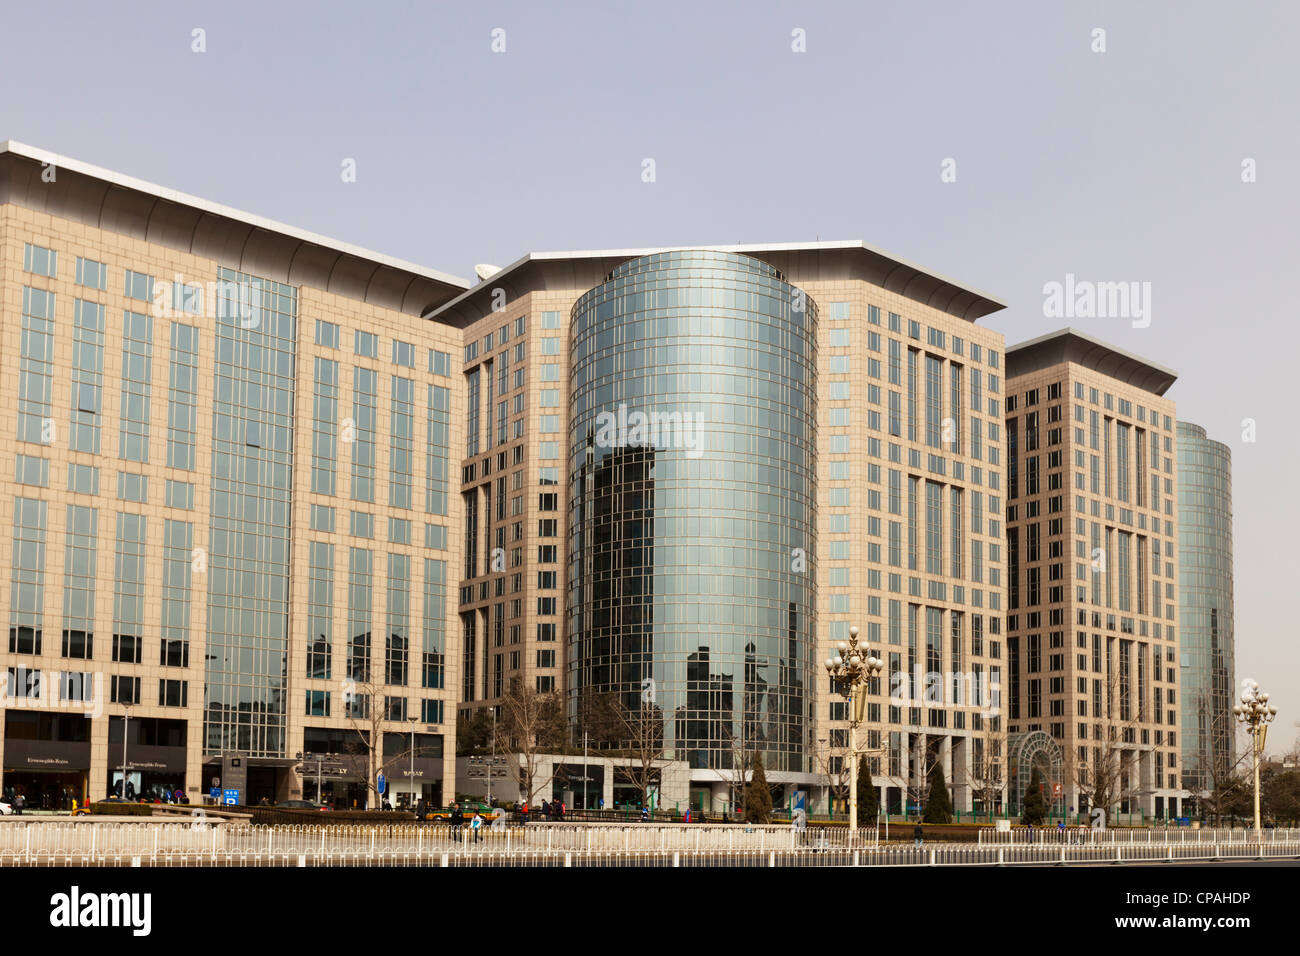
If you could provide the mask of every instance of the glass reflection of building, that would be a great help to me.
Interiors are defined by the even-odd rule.
[[[297,294],[293,287],[222,269],[217,306],[208,610],[205,733],[207,753],[238,752],[253,756],[281,756],[285,748],[285,688],[288,648],[289,501],[292,487],[292,465]]]
[[[1232,706],[1234,702],[1234,643],[1231,452],[1227,445],[1208,439],[1204,427],[1183,421],[1177,424],[1178,475],[1179,583],[1182,785],[1190,791],[1212,790],[1234,761]]]
[[[651,703],[664,714],[665,751],[697,770],[725,770],[740,749],[761,751],[768,771],[806,772],[811,733],[808,712],[814,643],[816,448],[816,308],[771,265],[741,254],[710,251],[680,251],[648,255],[622,264],[574,305],[570,341],[570,708],[576,713],[591,697],[612,696],[629,709]]]

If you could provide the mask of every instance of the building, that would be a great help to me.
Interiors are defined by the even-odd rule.
[[[653,750],[693,807],[726,810],[755,752],[787,802],[802,794],[815,810],[847,795],[848,709],[821,664],[854,625],[888,669],[870,690],[863,754],[889,810],[923,801],[932,768],[942,769],[958,809],[996,810],[1005,790],[1003,440],[1003,336],[977,322],[1005,306],[986,294],[856,241],[528,254],[503,270],[481,265],[475,284],[10,142],[0,152],[3,343],[13,470],[0,460],[0,490],[12,502],[7,703],[0,787],[20,787],[41,804],[105,795],[124,773],[133,791],[236,789],[241,800],[309,796],[360,804],[380,766],[400,796],[452,797],[456,717],[499,706],[513,687],[565,696],[576,748],[585,731],[597,753],[635,736]]]
[[[1177,425],[1178,472],[1179,668],[1181,679],[1182,787],[1195,794],[1210,791],[1231,771],[1236,759],[1234,743],[1236,723],[1230,710],[1235,702],[1231,449],[1225,444],[1208,439],[1204,427],[1180,420]]]
[[[530,770],[534,798],[530,806],[539,809],[544,801],[560,802],[570,809],[623,809],[625,819],[639,820],[638,808],[642,805],[642,792],[637,784],[641,777],[640,767],[627,772],[628,761],[599,754],[578,754],[512,753],[499,756],[461,756],[457,758],[457,790],[473,799],[514,801],[517,793],[527,789]],[[689,805],[689,769],[684,761],[657,759],[646,767],[656,783],[650,798],[657,810],[685,810]]]
[[[1007,548],[1008,718],[1013,754],[1039,753],[1057,771],[1052,783],[1055,810],[1087,810],[1093,806],[1150,816],[1176,815],[1181,808],[1179,724],[1178,543],[1175,405],[1163,396],[1177,376],[1173,372],[1070,328],[1007,349]],[[1011,779],[1011,800],[1017,806],[1028,780]]]
[[[127,774],[128,794],[235,789],[243,802],[315,795],[315,775],[297,773],[298,754],[330,755],[322,774],[326,795],[350,804],[366,800],[366,779],[382,765],[398,790],[410,790],[411,741],[420,793],[437,800],[454,773],[454,708],[460,680],[459,619],[451,587],[462,565],[460,504],[447,458],[465,442],[462,373],[450,364],[462,347],[461,330],[424,317],[465,290],[465,281],[12,142],[0,144],[0,407],[0,513],[5,519],[1,562],[10,585],[0,595],[9,626],[0,785],[38,807],[102,798]]]
[[[664,752],[689,764],[692,806],[724,810],[749,753],[762,752],[768,781],[821,806],[846,781],[847,710],[820,665],[855,622],[891,672],[872,689],[866,755],[889,807],[921,795],[930,766],[941,764],[962,810],[993,793],[1003,758],[995,699],[1003,661],[1001,335],[975,322],[1003,305],[992,298],[855,241],[528,254],[434,312],[431,318],[465,329],[466,443],[462,469],[464,564],[461,583],[462,715],[497,703],[515,682],[538,691],[565,690],[576,735],[599,699],[652,722]]]

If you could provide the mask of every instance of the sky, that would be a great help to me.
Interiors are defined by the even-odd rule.
[[[1295,418],[1287,412],[1300,344],[1290,292],[1300,240],[1300,81],[1292,40],[1300,31],[1300,3],[965,2],[673,3],[234,3],[10,4],[0,35],[0,141],[9,138],[469,279],[476,263],[508,264],[530,251],[857,238],[1007,301],[1009,308],[980,320],[1014,343],[1069,325],[1175,370],[1178,413],[1233,449],[1237,678],[1257,678],[1280,708],[1269,750],[1289,749],[1300,721],[1300,656],[1283,600],[1297,584],[1300,511],[1290,485],[1300,471]],[[1134,282],[1151,291],[1145,316],[1055,318],[1046,314],[1044,286],[1070,276],[1092,282]]]

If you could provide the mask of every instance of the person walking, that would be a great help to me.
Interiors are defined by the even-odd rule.
[[[451,826],[452,838],[454,842],[461,842],[462,836],[462,829],[464,825],[464,815],[458,802],[453,802],[449,820]]]
[[[483,824],[483,818],[480,812],[476,810],[471,822],[471,828],[473,835],[473,842],[477,843],[481,842],[481,832]]]
[[[914,828],[913,834],[915,847],[921,847],[923,844],[923,827],[918,823]]]

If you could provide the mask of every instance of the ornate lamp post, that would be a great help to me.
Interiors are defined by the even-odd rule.
[[[859,753],[857,735],[858,725],[863,722],[866,711],[866,689],[869,680],[881,673],[885,664],[878,658],[867,655],[866,648],[859,648],[858,637],[859,629],[855,626],[850,628],[850,641],[839,643],[837,653],[826,660],[825,667],[829,676],[849,703],[850,798],[849,819],[850,845],[853,845],[858,827],[857,814],[858,769]]]
[[[1260,763],[1264,750],[1268,724],[1276,718],[1277,708],[1268,704],[1269,693],[1260,691],[1258,682],[1248,679],[1244,685],[1246,689],[1240,698],[1241,703],[1233,707],[1233,713],[1238,721],[1245,725],[1252,738],[1254,789],[1254,825],[1258,838],[1261,834],[1260,791]]]

